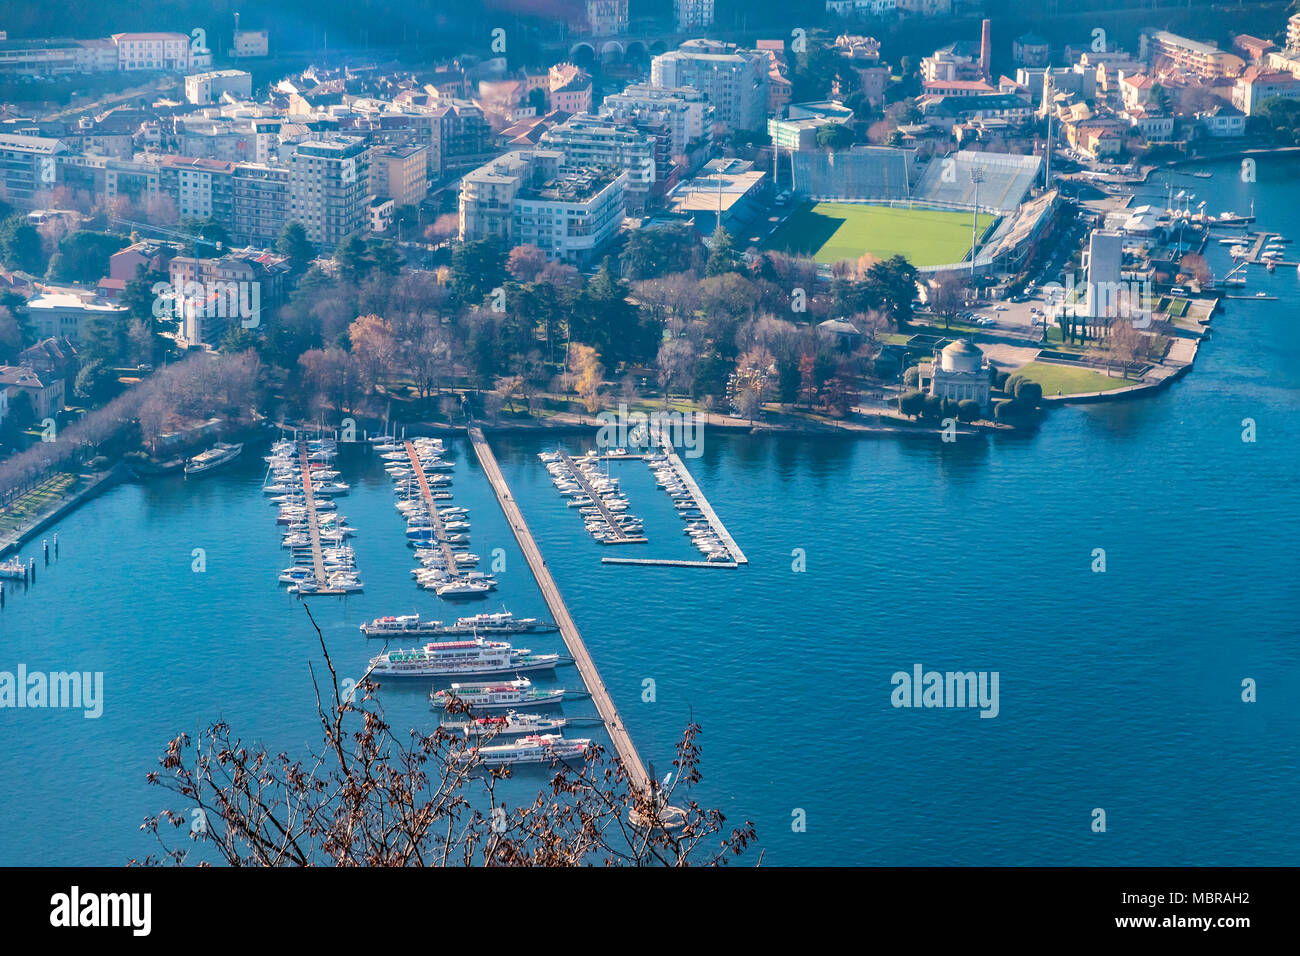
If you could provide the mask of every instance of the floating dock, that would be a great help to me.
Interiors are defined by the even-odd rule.
[[[553,618],[600,715],[618,758],[636,789],[642,792],[649,790],[649,776],[640,758],[566,606],[481,429],[471,424],[468,434],[477,456],[551,612]]]
[[[727,530],[705,497],[684,463],[671,444],[665,442],[662,447],[668,461],[690,494],[694,503],[705,518],[714,533],[727,549],[731,556],[732,561],[739,565],[748,563],[747,558]]]
[[[300,441],[298,447],[303,493],[314,573],[318,587],[314,590],[299,593],[300,597],[323,596],[338,596],[348,593],[341,589],[325,587],[322,583],[327,580],[325,570],[320,536],[319,517],[316,509],[313,483],[309,458],[308,442]]]
[[[423,502],[435,532],[437,542],[443,554],[447,577],[454,583],[462,581],[461,569],[457,562],[442,519],[440,515],[418,454],[412,441],[404,441],[404,447],[417,480]]]
[[[626,544],[647,543],[647,537],[629,535],[621,526],[599,493],[595,490],[574,460],[567,452],[560,449],[557,453],[571,475],[598,510],[608,526],[613,538],[601,540],[601,544]],[[627,456],[590,456],[604,460],[626,460]]]
[[[739,566],[735,561],[717,561],[678,559],[636,558],[602,557],[602,563],[609,564],[676,567],[700,567],[733,569]]]

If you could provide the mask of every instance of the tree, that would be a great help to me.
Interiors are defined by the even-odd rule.
[[[686,271],[692,267],[692,261],[699,245],[695,230],[689,226],[669,226],[661,228],[650,227],[632,230],[628,235],[620,256],[620,263],[623,275],[630,280],[643,280]]]
[[[360,283],[375,268],[375,263],[371,255],[371,251],[362,237],[356,232],[344,239],[335,250],[333,257],[338,269],[339,276],[344,281],[355,285]]]
[[[35,275],[41,275],[45,269],[45,261],[43,245],[37,228],[29,223],[24,213],[13,213],[0,222],[0,260],[8,269],[25,272]]]
[[[128,238],[114,234],[84,230],[79,230],[64,237],[50,261],[47,271],[47,277],[54,281],[93,284],[109,273],[111,255],[130,243]]]
[[[816,135],[816,143],[819,148],[836,151],[850,147],[856,141],[853,131],[847,124],[839,123],[828,123],[818,128]]]
[[[972,399],[965,399],[958,402],[957,416],[960,421],[968,423],[978,420],[981,414],[982,410],[979,402]]]
[[[569,369],[576,377],[573,390],[582,398],[584,406],[589,413],[595,412],[599,407],[599,389],[604,377],[605,370],[595,349],[589,346],[573,343],[569,351]]]
[[[898,399],[898,408],[901,413],[914,418],[920,415],[925,407],[925,394],[915,389],[901,394]]]
[[[964,308],[969,286],[967,278],[961,273],[945,273],[932,286],[928,297],[931,308],[935,313],[943,318],[945,331],[951,328],[951,320]]]
[[[738,413],[752,424],[762,411],[762,402],[758,389],[752,386],[741,389],[736,398],[736,405]]]
[[[359,316],[349,327],[348,334],[353,355],[367,387],[376,388],[384,384],[393,370],[397,349],[391,325],[377,314]]]
[[[309,239],[304,225],[297,221],[288,221],[282,227],[276,242],[276,252],[287,257],[293,275],[300,275],[308,269],[316,254],[316,249]]]
[[[456,245],[452,254],[451,277],[455,295],[462,304],[479,304],[494,289],[502,285],[506,274],[506,253],[499,239],[492,237],[484,239],[462,242]]]
[[[1025,410],[1031,410],[1039,407],[1043,396],[1042,384],[1026,379],[1019,383],[1016,390],[1016,400]]]
[[[705,271],[706,275],[711,277],[738,271],[736,257],[731,238],[725,229],[720,224],[712,235],[710,241],[710,248]]]
[[[879,309],[889,314],[900,329],[905,329],[910,323],[913,313],[913,301],[916,295],[917,269],[902,255],[896,255],[885,261],[876,263],[870,267],[862,283],[865,304],[868,308]]]
[[[534,245],[526,244],[517,246],[510,251],[507,261],[507,269],[514,278],[521,282],[527,283],[535,281],[538,275],[548,262],[544,251]]]

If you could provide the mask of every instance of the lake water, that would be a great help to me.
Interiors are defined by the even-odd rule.
[[[703,724],[704,777],[695,799],[756,824],[767,864],[1296,864],[1300,826],[1293,811],[1297,777],[1300,554],[1295,547],[1300,395],[1300,286],[1295,271],[1252,268],[1247,292],[1270,291],[1282,302],[1227,302],[1190,376],[1142,401],[1054,410],[1038,434],[997,439],[825,440],[709,433],[691,471],[751,562],[739,570],[602,566],[604,554],[695,558],[669,501],[640,461],[615,465],[651,543],[608,550],[588,537],[535,456],[555,439],[494,437],[497,457],[642,757],[666,774],[685,721]],[[320,739],[307,665],[321,656],[301,604],[274,581],[286,561],[255,455],[230,470],[193,481],[171,478],[116,488],[60,523],[61,556],[0,613],[0,669],[104,671],[106,707],[98,721],[71,711],[0,710],[0,863],[119,864],[155,848],[138,824],[171,801],[144,782],[169,738],[222,717],[247,739],[292,752]],[[310,603],[342,674],[359,673],[379,645],[356,632],[363,619],[414,610],[444,619],[458,610],[415,588],[389,481],[373,456],[355,450],[341,459],[354,493],[338,501],[353,525],[364,594]],[[471,508],[475,553],[502,548],[507,567],[492,601],[461,607],[550,616],[467,443],[454,441],[456,504]],[[1224,163],[1214,181],[1181,180],[1212,198],[1209,210],[1257,208],[1261,228],[1293,229],[1300,216],[1296,163],[1263,157],[1251,184]],[[999,715],[983,720],[975,709],[891,707],[891,674],[932,669],[999,673]],[[424,683],[383,687],[384,706],[395,727],[433,727]],[[519,769],[509,794],[523,800],[546,778],[545,770]],[[535,683],[576,687],[576,672],[564,667]],[[556,634],[526,639],[535,650],[563,650]],[[1257,703],[1241,701],[1245,678],[1257,682]],[[1106,833],[1092,832],[1093,809],[1106,811]],[[194,548],[205,549],[206,572],[192,571]],[[1254,420],[1257,441],[1243,442],[1243,419]],[[1093,573],[1095,549],[1105,549],[1106,572]],[[591,714],[589,700],[565,706],[565,713]]]

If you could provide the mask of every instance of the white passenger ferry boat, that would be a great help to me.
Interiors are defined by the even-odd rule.
[[[580,759],[591,745],[590,739],[578,738],[567,740],[558,735],[530,735],[510,743],[477,747],[457,756],[462,760],[467,760],[476,755],[488,766],[519,763],[547,763],[556,759]]]
[[[508,736],[560,732],[569,723],[566,717],[551,717],[535,714],[522,714],[512,710],[503,716],[488,716],[462,722],[448,722],[441,725],[443,729],[461,736]]]
[[[558,654],[534,654],[528,649],[517,649],[507,642],[480,639],[430,643],[421,648],[407,650],[399,649],[378,655],[370,661],[371,672],[377,676],[404,677],[474,676],[553,670],[560,661]]]
[[[433,708],[442,709],[453,696],[475,709],[506,709],[520,707],[547,706],[560,703],[565,695],[564,689],[536,689],[528,678],[521,677],[510,681],[495,683],[453,683],[449,689],[434,690],[430,698]]]

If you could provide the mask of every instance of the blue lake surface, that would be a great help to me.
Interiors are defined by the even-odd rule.
[[[611,550],[593,542],[553,488],[536,452],[556,446],[554,438],[494,437],[496,455],[640,752],[664,775],[687,719],[703,725],[704,779],[693,796],[736,821],[755,820],[767,864],[1292,864],[1300,861],[1297,817],[1300,553],[1295,546],[1300,437],[1300,284],[1294,271],[1251,269],[1248,292],[1271,291],[1281,302],[1227,301],[1191,375],[1162,393],[1139,401],[1055,410],[1036,435],[966,440],[803,439],[709,433],[691,471],[751,562],[740,570],[602,566],[602,555],[695,558],[669,501],[640,461],[615,465],[651,543]],[[320,740],[308,664],[321,656],[301,604],[274,581],[286,561],[256,455],[236,467],[200,480],[167,479],[116,488],[60,523],[60,557],[0,612],[0,669],[104,671],[106,708],[98,721],[72,711],[0,709],[0,864],[121,864],[155,850],[140,821],[175,801],[144,782],[170,738],[219,718],[273,750],[302,751]],[[412,612],[444,618],[460,610],[415,587],[389,480],[374,456],[354,450],[341,459],[354,493],[338,501],[353,525],[364,594],[310,603],[342,674],[358,675],[379,644],[360,637],[356,625],[379,614]],[[502,548],[507,567],[492,601],[458,607],[550,616],[470,448],[456,440],[455,504],[470,507],[476,554]],[[1213,181],[1180,178],[1181,188],[1206,192],[1210,211],[1256,207],[1260,228],[1293,229],[1300,220],[1300,181],[1294,161],[1261,157],[1255,183],[1242,183],[1224,163]],[[999,672],[1000,714],[987,720],[972,709],[894,709],[890,675],[919,663],[926,669]],[[424,683],[383,687],[385,711],[397,728],[434,726]],[[529,799],[547,774],[520,769],[508,795]],[[578,687],[576,672],[565,667],[535,683]],[[534,650],[562,650],[557,634],[527,637]],[[1241,702],[1243,679],[1257,681],[1258,702]],[[1106,810],[1107,832],[1091,832],[1093,808]],[[194,548],[205,549],[206,572],[192,571]],[[1106,573],[1092,572],[1096,548],[1105,549]],[[1257,441],[1243,442],[1243,419],[1254,420]],[[1226,257],[1216,245],[1208,253],[1221,276]],[[586,700],[565,713],[593,713]]]

